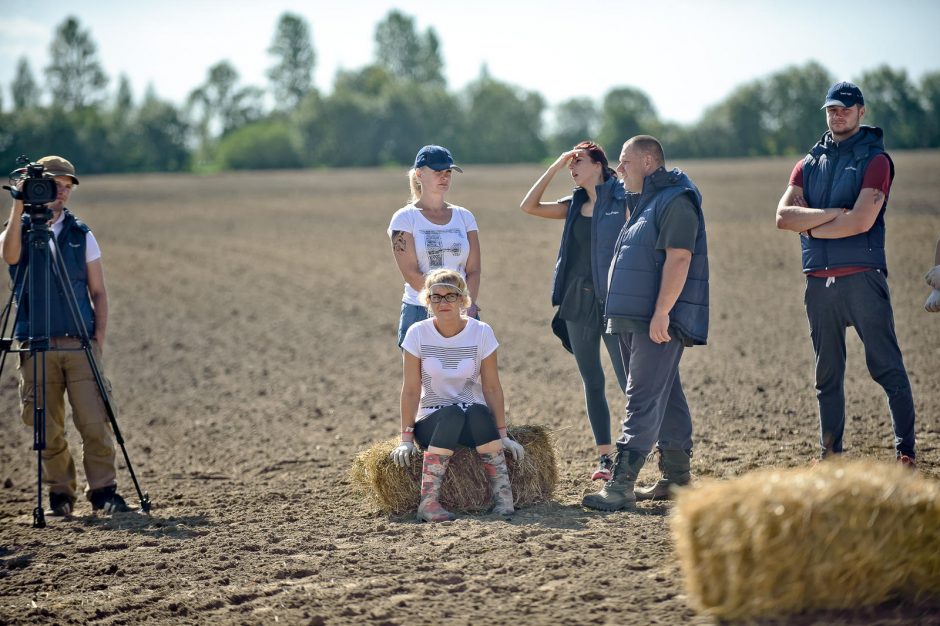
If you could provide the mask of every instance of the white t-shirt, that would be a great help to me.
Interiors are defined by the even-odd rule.
[[[453,337],[445,338],[436,330],[432,317],[412,325],[408,330],[402,344],[403,349],[421,360],[422,388],[417,420],[422,419],[442,406],[463,403],[486,404],[483,394],[480,374],[481,362],[497,349],[498,343],[490,326],[483,322],[470,318],[462,331]]]
[[[410,203],[393,214],[387,233],[390,238],[395,230],[409,232],[414,238],[419,270],[426,276],[431,270],[443,268],[457,271],[466,279],[465,265],[469,256],[469,241],[467,233],[478,229],[475,219],[471,212],[460,206],[451,206],[451,220],[445,225],[435,224],[427,219],[421,210]],[[403,302],[410,304],[421,306],[417,292],[407,282],[404,287]]]
[[[86,234],[86,264],[101,258],[100,247],[90,229]],[[61,212],[58,219],[51,226],[53,237],[50,243],[50,254],[56,255],[56,240],[62,231],[65,213]],[[0,236],[0,242],[2,242],[5,235],[5,230]]]

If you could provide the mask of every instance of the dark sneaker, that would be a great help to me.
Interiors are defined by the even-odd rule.
[[[89,493],[88,498],[92,502],[93,511],[101,511],[107,513],[121,513],[131,511],[131,508],[127,505],[125,501],[116,491],[115,485],[94,490]]]
[[[75,498],[66,494],[51,492],[49,495],[50,508],[48,514],[52,516],[63,517],[70,517],[74,509]]]
[[[614,463],[612,458],[606,454],[600,456],[597,469],[593,473],[591,477],[592,480],[600,480],[607,481],[611,480]]]
[[[907,455],[902,454],[897,456],[897,464],[900,466],[913,471],[916,471],[916,463],[914,458]]]

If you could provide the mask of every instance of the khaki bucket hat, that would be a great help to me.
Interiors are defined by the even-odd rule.
[[[77,186],[79,181],[75,173],[75,169],[71,162],[66,159],[59,156],[51,155],[40,159],[38,163],[44,166],[47,174],[54,176],[67,176],[71,177]]]

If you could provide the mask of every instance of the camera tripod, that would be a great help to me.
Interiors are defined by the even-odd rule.
[[[104,380],[92,349],[91,340],[79,310],[75,293],[69,279],[62,252],[52,252],[53,232],[48,223],[53,214],[45,205],[27,205],[25,214],[29,216],[26,240],[29,261],[25,268],[22,263],[17,265],[10,296],[3,311],[0,338],[0,375],[9,353],[30,353],[33,372],[32,384],[33,410],[33,448],[37,454],[37,504],[33,516],[33,527],[42,528],[46,526],[42,495],[42,454],[46,446],[46,353],[50,351],[80,350],[84,352],[111,425],[116,440],[119,445],[138,496],[141,512],[149,513],[151,503],[148,494],[142,492],[129,457]],[[69,316],[79,332],[80,348],[52,347],[50,335],[51,324],[50,297],[52,286],[51,276],[56,278],[58,288],[67,306]],[[13,347],[14,339],[5,336],[15,297],[18,305],[14,328],[23,308],[27,308],[30,335],[25,346]],[[27,307],[20,306],[24,301],[24,290]],[[22,286],[17,294],[16,285]],[[25,272],[20,282],[20,272]]]

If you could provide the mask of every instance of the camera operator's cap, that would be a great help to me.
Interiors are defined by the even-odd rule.
[[[453,158],[449,150],[443,147],[435,145],[428,145],[420,149],[416,156],[414,164],[415,169],[426,166],[435,171],[440,171],[452,169],[458,172],[463,173],[462,169],[454,164]]]
[[[37,163],[41,165],[45,168],[45,172],[53,176],[67,176],[71,177],[77,186],[79,181],[75,174],[75,168],[68,160],[58,156],[51,155],[41,158]]]
[[[830,106],[840,106],[846,108],[852,107],[857,104],[864,105],[864,98],[862,92],[858,86],[850,82],[843,81],[835,84],[828,90],[825,102],[821,108],[824,109]]]

